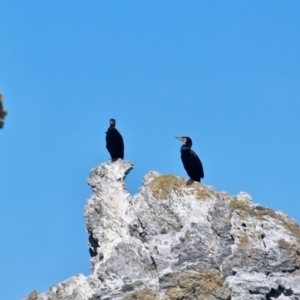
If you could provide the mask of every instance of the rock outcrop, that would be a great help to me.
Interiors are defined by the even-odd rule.
[[[29,300],[56,300],[60,299],[81,300],[111,299],[140,300],[220,299],[224,300],[247,299],[300,299],[300,229],[297,223],[281,212],[253,204],[250,196],[243,192],[233,197],[225,192],[218,192],[213,188],[197,182],[187,185],[186,180],[172,175],[162,175],[156,172],[151,172],[145,176],[140,192],[133,196],[127,192],[124,182],[125,177],[133,167],[131,162],[119,160],[102,164],[91,171],[88,182],[92,189],[92,195],[85,206],[84,213],[87,225],[89,251],[91,256],[92,275],[87,277],[79,275],[52,287],[45,293],[40,294],[35,291],[24,299]]]
[[[1,93],[0,94],[0,130],[3,127],[4,123],[4,119],[7,114],[7,112],[3,107],[3,97]]]

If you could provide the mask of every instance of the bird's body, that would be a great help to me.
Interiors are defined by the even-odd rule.
[[[195,181],[200,182],[203,177],[204,179],[204,175],[203,166],[201,162],[201,161],[197,155],[191,148],[192,144],[192,140],[188,137],[182,137],[178,138],[180,140],[184,143],[181,148],[181,159],[184,167],[187,173],[191,179]]]
[[[114,161],[118,159],[119,158],[123,159],[124,157],[124,144],[122,136],[119,132],[115,127],[116,122],[113,118],[110,121],[110,126],[107,131],[106,134],[106,147],[111,156],[111,159]]]

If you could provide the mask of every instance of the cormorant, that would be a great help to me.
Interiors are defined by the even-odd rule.
[[[111,156],[112,161],[114,161],[118,159],[119,158],[123,159],[124,157],[124,144],[122,136],[119,132],[115,127],[116,122],[115,119],[110,119],[110,126],[107,131],[106,134],[106,147]]]
[[[190,178],[195,181],[200,182],[202,177],[203,178],[204,178],[204,174],[203,167],[201,161],[195,152],[191,149],[192,145],[192,141],[190,137],[182,136],[184,137],[175,137],[184,143],[181,148],[181,159],[185,169]]]

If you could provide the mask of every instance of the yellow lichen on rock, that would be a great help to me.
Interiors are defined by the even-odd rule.
[[[168,174],[166,175],[162,175],[155,178],[148,184],[154,197],[159,200],[164,200],[169,198],[171,194],[176,193],[178,197],[193,196],[200,200],[204,200],[209,198],[213,196],[217,197],[217,192],[213,188],[209,187],[197,182],[193,182],[192,184],[187,184],[186,180],[182,178],[179,178],[173,175]]]
[[[242,213],[242,211],[249,212],[251,210],[251,206],[247,203],[243,202],[245,201],[240,201],[237,197],[233,197],[230,202],[230,205],[235,209],[237,209],[241,211]]]
[[[286,250],[290,247],[290,244],[288,243],[283,239],[279,239],[278,242],[279,247]]]
[[[159,300],[160,298],[158,293],[152,291],[138,290],[139,291],[134,291],[127,294],[126,295],[124,299],[125,300]]]
[[[230,297],[230,292],[225,283],[222,275],[218,271],[212,270],[206,270],[208,271],[199,273],[194,271],[187,271],[177,274],[177,279],[178,287],[167,289],[166,294],[170,300],[180,299],[184,299],[188,294],[189,298],[194,297],[193,299],[211,299],[215,299],[215,295],[221,293]]]

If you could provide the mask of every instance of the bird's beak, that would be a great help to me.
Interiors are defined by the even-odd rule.
[[[174,137],[177,139],[181,141],[182,143],[183,141],[181,137]]]

